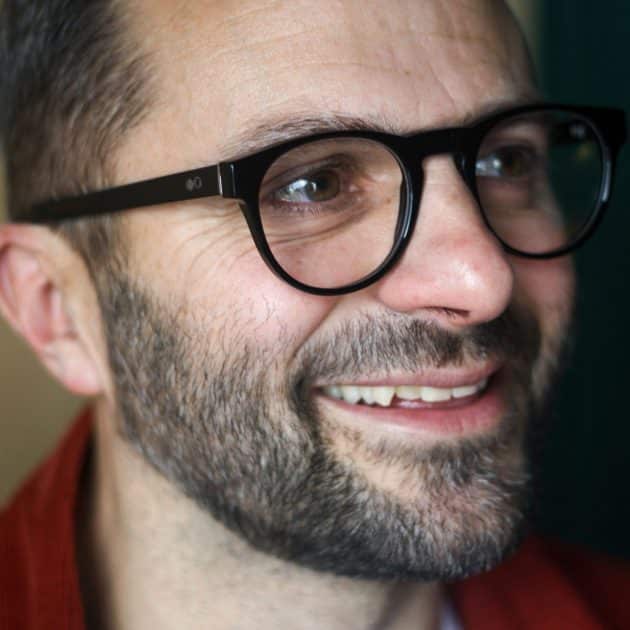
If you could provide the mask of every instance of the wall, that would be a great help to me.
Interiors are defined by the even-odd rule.
[[[628,388],[630,343],[627,336],[630,280],[630,176],[630,153],[626,147],[621,155],[612,203],[598,234],[576,255],[579,277],[578,332],[575,352],[563,386],[546,462],[542,525],[548,531],[590,546],[630,558],[628,527],[630,520],[630,417],[623,392]],[[555,101],[607,105],[630,109],[630,81],[627,76],[630,56],[630,3],[626,0],[555,0],[541,5],[541,53],[544,60],[543,79],[549,97]]]
[[[541,14],[541,0],[508,0],[508,4],[512,9],[522,26],[529,44],[534,59],[539,62],[539,55],[541,48],[541,30],[540,26]]]

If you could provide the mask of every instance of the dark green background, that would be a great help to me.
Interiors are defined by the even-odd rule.
[[[561,398],[544,467],[544,493],[539,527],[545,531],[594,548],[630,558],[630,382],[628,330],[630,319],[630,150],[624,148],[618,168],[613,202],[600,230],[577,256],[580,283],[578,313],[579,328],[576,351],[561,389]],[[630,112],[630,0],[541,0],[542,49],[540,53],[543,86],[549,97],[562,103],[618,105]]]

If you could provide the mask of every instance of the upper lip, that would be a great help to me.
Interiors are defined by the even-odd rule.
[[[446,366],[442,368],[433,368],[413,373],[407,373],[391,374],[384,377],[360,377],[351,379],[345,378],[318,384],[318,387],[351,385],[356,386],[376,387],[383,386],[422,386],[440,388],[452,388],[472,385],[489,378],[501,368],[502,364],[498,360],[480,365],[466,367],[454,366]]]

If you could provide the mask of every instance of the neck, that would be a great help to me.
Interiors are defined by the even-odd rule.
[[[86,473],[79,514],[79,566],[88,627],[100,630],[165,630],[173,628],[239,628],[352,629],[400,630],[438,627],[441,588],[437,583],[396,583],[353,579],[313,571],[254,550],[244,540],[221,525],[149,466],[114,431],[114,423],[103,408],[98,408],[91,464]]]

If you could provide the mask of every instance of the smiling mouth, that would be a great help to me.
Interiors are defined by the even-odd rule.
[[[461,385],[454,387],[438,387],[414,385],[386,386],[338,385],[327,386],[322,388],[323,393],[329,397],[353,405],[361,405],[385,407],[449,406],[455,403],[465,403],[481,395],[488,388],[489,378],[484,378],[474,383]]]

